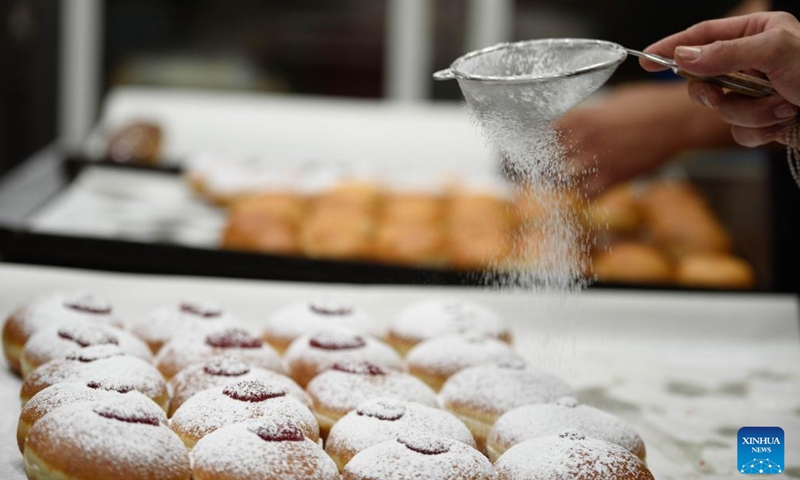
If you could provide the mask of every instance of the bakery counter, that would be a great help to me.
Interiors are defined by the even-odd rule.
[[[800,314],[797,296],[782,295],[637,292],[618,290],[593,290],[579,293],[555,294],[452,287],[338,285],[120,274],[0,264],[0,315],[5,316],[26,300],[45,292],[81,289],[96,291],[113,302],[122,319],[129,322],[155,307],[187,297],[217,300],[257,331],[274,310],[291,302],[314,297],[345,299],[363,307],[380,322],[387,322],[403,307],[418,300],[467,298],[495,309],[506,318],[515,336],[515,349],[534,365],[560,375],[577,389],[580,400],[623,417],[640,432],[647,447],[647,463],[657,479],[730,479],[737,473],[736,430],[745,425],[775,425],[784,428],[787,441],[785,478],[800,478],[800,452],[796,447],[800,434]],[[15,441],[20,381],[5,368],[0,377],[0,402],[7,406],[0,422],[0,479],[24,480],[22,461]]]

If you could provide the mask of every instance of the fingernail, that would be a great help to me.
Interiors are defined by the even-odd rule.
[[[709,98],[706,93],[700,93],[699,96],[700,101],[707,107],[712,109],[716,107],[712,104]]]
[[[690,61],[696,60],[700,57],[702,49],[699,47],[678,46],[675,50],[675,56],[683,60]]]
[[[797,109],[794,105],[787,103],[783,103],[775,108],[774,113],[775,117],[779,119],[786,119],[795,117],[797,114]]]

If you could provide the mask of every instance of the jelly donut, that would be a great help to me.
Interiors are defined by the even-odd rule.
[[[124,354],[117,345],[98,345],[86,347],[63,359],[54,359],[33,371],[24,379],[20,393],[21,401],[23,405],[40,391],[52,385],[64,382],[96,382],[108,389],[132,387],[153,400],[166,411],[169,398],[165,380],[153,365],[142,359]]]
[[[114,327],[81,323],[76,323],[50,327],[40,330],[28,340],[20,356],[20,364],[23,377],[41,365],[53,359],[64,358],[79,351],[83,348],[95,345],[117,345],[124,353],[141,358],[149,362],[153,360],[153,356],[146,344],[129,333]]]
[[[290,305],[278,310],[268,321],[263,331],[263,338],[282,354],[294,340],[303,335],[310,334],[329,328],[338,327],[351,329],[360,334],[364,334],[380,337],[380,331],[373,319],[360,308],[348,303],[323,300],[313,300]]]
[[[17,440],[21,453],[24,449],[25,440],[31,427],[40,419],[54,410],[73,404],[85,402],[94,402],[123,399],[132,405],[136,405],[158,417],[162,421],[166,421],[166,416],[161,408],[149,398],[138,392],[131,386],[120,385],[112,386],[105,386],[93,381],[82,383],[70,382],[55,384],[39,392],[23,407],[19,418],[17,432]]]
[[[225,354],[237,354],[253,365],[281,373],[285,372],[282,360],[277,352],[259,338],[242,329],[236,328],[226,328],[199,335],[191,335],[180,338],[176,338],[165,344],[156,357],[156,366],[168,380],[183,369],[194,364],[202,362],[214,356]]]
[[[495,460],[513,446],[529,439],[553,435],[566,429],[580,430],[583,435],[618,445],[642,460],[646,457],[645,445],[637,432],[623,421],[615,416],[592,407],[578,404],[574,398],[565,397],[552,404],[535,404],[519,407],[501,416],[496,422],[487,439],[487,451],[490,459]]]
[[[193,480],[271,480],[275,479],[296,480],[339,480],[339,473],[334,463],[317,444],[304,435],[303,430],[293,423],[277,419],[257,419],[224,427],[202,438],[192,450]]]
[[[131,325],[131,332],[147,343],[153,353],[157,353],[163,345],[178,335],[184,335],[188,332],[203,334],[224,328],[235,327],[239,326],[239,322],[215,303],[196,300],[184,300],[176,304],[162,307],[155,310]]]
[[[7,319],[3,329],[3,347],[5,356],[12,370],[19,374],[21,370],[19,357],[28,339],[39,330],[46,327],[77,322],[90,322],[121,327],[122,323],[112,315],[112,307],[108,302],[93,294],[80,292],[65,294],[55,294],[39,298],[23,306],[16,311]]]
[[[305,386],[319,373],[330,368],[336,363],[365,361],[390,370],[404,370],[403,361],[392,348],[385,344],[368,336],[360,335],[352,330],[340,329],[327,329],[314,334],[301,336],[291,344],[285,355],[285,359],[291,376],[301,385]]]
[[[307,391],[311,397],[323,437],[325,437],[333,424],[364,401],[372,398],[385,397],[410,401],[433,407],[438,407],[435,392],[420,380],[406,373],[388,370],[367,362],[357,362],[353,363],[339,363],[315,377],[307,386]]]
[[[252,365],[243,358],[235,354],[228,354],[211,358],[205,362],[192,365],[182,370],[170,380],[169,385],[172,396],[168,413],[170,417],[187,400],[195,394],[206,389],[217,387],[223,387],[229,384],[247,380],[261,380],[285,388],[286,392],[311,409],[312,405],[310,397],[299,385],[290,378],[284,375],[257,367]]]
[[[164,423],[164,419],[150,409],[134,403],[125,401],[106,401],[93,403],[78,403],[55,410],[38,421],[29,431],[24,453],[25,470],[30,480],[80,480],[103,479],[128,480],[150,479],[155,480],[188,480],[191,475],[189,455],[181,441]]]
[[[461,442],[445,438],[409,432],[394,440],[386,441],[368,448],[355,455],[343,470],[343,480],[408,480],[417,479],[458,480],[493,480],[495,476],[491,463],[475,449]]]
[[[521,479],[544,480],[569,479],[594,480],[654,480],[653,476],[641,460],[620,446],[600,440],[587,437],[575,430],[567,430],[555,435],[541,437],[529,440],[514,446],[498,459],[495,465],[498,480],[516,480]]]
[[[485,364],[496,364],[500,362],[517,362],[521,361],[508,344],[494,338],[478,334],[471,333],[462,335],[452,335],[433,339],[422,342],[409,351],[407,357],[409,372],[421,379],[433,388],[438,391],[449,377],[461,370],[473,366]]]
[[[482,305],[465,301],[436,300],[420,302],[412,305],[403,310],[392,322],[388,331],[387,342],[404,356],[414,346],[422,341],[446,335],[473,332],[481,333],[507,342],[511,342],[511,332],[499,315],[493,311]]]
[[[305,436],[316,442],[319,438],[319,429],[314,416],[308,408],[295,398],[288,395],[286,390],[278,385],[258,380],[248,380],[230,384],[224,387],[216,387],[197,393],[181,405],[170,419],[170,425],[190,450],[204,436],[222,427],[252,419],[262,418],[286,421],[299,428]]]
[[[470,431],[454,416],[442,410],[411,402],[388,398],[374,398],[363,402],[334,425],[325,441],[325,450],[342,470],[353,457],[362,450],[385,441],[394,440],[407,433],[419,432],[460,441],[472,447],[475,443]]]
[[[487,437],[496,420],[506,412],[527,404],[551,403],[562,397],[574,394],[573,389],[558,377],[539,371],[527,368],[522,361],[502,362],[498,365],[485,365],[467,368],[451,376],[445,383],[440,393],[439,399],[443,407],[454,414],[468,426],[475,437],[480,451],[484,451]]]

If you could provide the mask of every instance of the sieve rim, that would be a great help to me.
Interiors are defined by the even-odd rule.
[[[578,38],[547,38],[512,42],[502,43],[465,54],[452,62],[449,68],[450,72],[458,79],[492,83],[498,82],[503,83],[518,83],[535,82],[560,78],[567,78],[594,72],[606,68],[616,66],[624,62],[628,54],[626,49],[617,43],[603,40]],[[522,47],[537,43],[582,44],[592,44],[602,46],[616,51],[620,54],[618,58],[614,58],[601,62],[577,69],[545,75],[495,76],[468,74],[457,68],[463,63],[476,57],[501,50]]]

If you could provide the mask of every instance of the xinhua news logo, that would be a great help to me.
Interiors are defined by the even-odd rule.
[[[779,474],[783,473],[785,456],[784,431],[779,427],[742,427],[738,432],[738,469],[741,474],[754,475]]]

